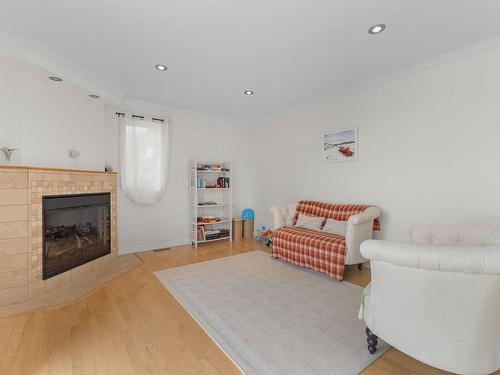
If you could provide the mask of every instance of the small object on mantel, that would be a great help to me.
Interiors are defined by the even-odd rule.
[[[106,165],[105,168],[105,172],[111,173],[112,171],[113,173],[113,167],[110,165]]]
[[[4,146],[5,147],[0,148],[0,149],[5,155],[7,161],[9,162],[11,158],[12,153],[18,149],[16,148],[12,148]]]

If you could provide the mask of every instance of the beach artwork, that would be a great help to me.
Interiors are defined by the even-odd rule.
[[[350,128],[324,134],[324,147],[323,158],[325,162],[331,162],[353,160],[357,160],[358,147],[357,142],[357,128]]]

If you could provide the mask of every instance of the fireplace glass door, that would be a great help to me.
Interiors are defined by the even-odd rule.
[[[43,197],[44,221],[43,219],[44,233],[43,279],[46,279],[102,256],[110,253],[110,195],[106,194],[71,195]]]

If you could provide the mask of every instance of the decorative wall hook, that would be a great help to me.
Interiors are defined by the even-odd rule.
[[[12,153],[18,149],[16,148],[11,148],[4,146],[5,147],[1,147],[0,149],[5,155],[7,161],[10,161]]]

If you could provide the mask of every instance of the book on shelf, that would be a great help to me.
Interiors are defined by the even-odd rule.
[[[199,201],[198,206],[211,206],[218,205],[218,203],[213,201],[209,201],[205,202],[200,202]]]
[[[197,178],[196,185],[197,188],[203,188],[207,189],[212,188],[229,188],[230,186],[230,178],[228,177],[218,177],[215,183],[216,184],[207,184],[207,179],[203,177],[198,176]]]
[[[198,239],[199,241],[214,240],[216,239],[229,237],[230,232],[229,229],[220,229],[218,230],[204,230],[204,234],[203,239]]]
[[[220,188],[229,188],[230,186],[230,181],[229,177],[220,177],[218,178],[217,179],[217,184],[216,186]]]

